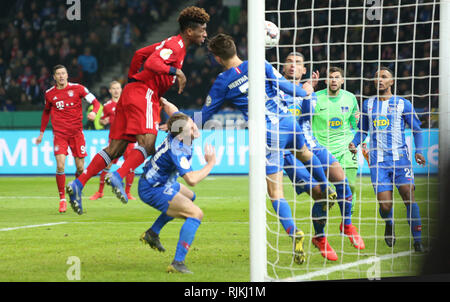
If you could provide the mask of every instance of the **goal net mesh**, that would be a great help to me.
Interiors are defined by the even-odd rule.
[[[421,121],[425,146],[424,155],[427,161],[423,168],[414,162],[414,140],[410,129],[405,129],[407,143],[412,155],[411,168],[415,183],[415,201],[419,204],[422,226],[422,241],[424,248],[429,250],[437,201],[438,106],[439,24],[439,1],[415,0],[350,0],[342,1],[266,0],[265,19],[277,25],[280,30],[280,41],[277,47],[266,50],[266,60],[282,73],[287,55],[292,52],[299,52],[303,54],[307,71],[302,80],[310,79],[313,71],[319,71],[319,79],[315,91],[326,89],[327,70],[333,65],[345,70],[343,89],[355,94],[360,111],[364,101],[378,94],[373,82],[376,71],[383,65],[394,71],[393,94],[411,101]],[[395,186],[393,192],[393,206],[396,240],[394,247],[388,247],[384,240],[385,222],[380,216],[379,207],[370,177],[370,169],[358,148],[358,170],[353,197],[354,201],[352,223],[357,228],[365,243],[365,250],[353,248],[348,237],[341,235],[339,228],[342,218],[338,205],[327,212],[326,237],[338,256],[338,261],[327,261],[311,241],[314,235],[311,213],[314,201],[306,192],[297,196],[292,183],[287,177],[283,178],[284,195],[290,206],[296,226],[305,232],[304,248],[307,256],[305,263],[298,265],[293,260],[293,242],[283,228],[268,198],[266,206],[267,220],[267,280],[313,280],[390,277],[414,275],[419,274],[425,253],[415,253],[413,239],[407,218],[405,205]]]

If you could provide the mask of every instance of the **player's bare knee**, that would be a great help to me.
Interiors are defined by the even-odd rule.
[[[390,212],[392,208],[392,202],[384,201],[386,202],[380,202],[380,205],[382,212]]]
[[[311,193],[311,195],[314,200],[318,200],[322,198],[322,193],[321,189],[319,185],[318,185],[314,187],[313,186]]]

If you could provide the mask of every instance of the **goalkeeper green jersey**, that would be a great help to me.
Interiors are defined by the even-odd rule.
[[[335,157],[340,157],[349,152],[348,147],[354,136],[352,129],[357,129],[359,117],[359,108],[355,95],[345,90],[341,89],[336,97],[330,97],[326,88],[317,92],[317,100],[312,126],[314,135],[321,145],[325,146]]]

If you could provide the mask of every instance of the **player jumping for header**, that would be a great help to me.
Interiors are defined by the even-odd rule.
[[[405,138],[405,124],[409,125],[412,130],[416,147],[415,161],[419,164],[424,166],[426,162],[422,153],[424,148],[420,121],[410,101],[392,94],[392,90],[394,73],[388,67],[382,67],[376,72],[374,83],[378,93],[377,97],[370,98],[363,103],[362,115],[359,125],[360,130],[349,145],[350,152],[357,153],[356,148],[366,137],[370,132],[370,146],[369,151],[371,180],[380,206],[379,211],[380,215],[385,221],[385,243],[392,248],[396,242],[393,217],[393,184],[395,184],[404,202],[407,212],[407,218],[414,241],[414,248],[416,252],[423,252],[423,247],[421,240],[421,219],[418,205],[415,201],[414,194],[414,177],[408,149]]]
[[[155,145],[160,119],[160,99],[176,80],[178,84],[178,93],[182,93],[186,83],[186,77],[181,70],[187,49],[192,45],[201,45],[207,37],[206,24],[209,20],[209,16],[204,9],[196,7],[188,7],[181,12],[178,18],[180,29],[180,34],[169,38],[163,41],[143,48],[136,51],[133,57],[128,74],[129,82],[124,89],[117,105],[115,121],[110,131],[110,144],[96,155],[83,174],[74,181],[68,184],[66,188],[74,209],[78,214],[82,214],[82,190],[87,181],[109,165],[113,159],[122,156],[129,143],[139,142],[137,146],[132,150],[123,164],[119,169],[112,173],[107,174],[105,180],[107,184],[112,186],[115,194],[123,203],[128,203],[128,198],[123,187],[122,180],[130,171],[135,169],[144,162],[147,157],[155,153]]]

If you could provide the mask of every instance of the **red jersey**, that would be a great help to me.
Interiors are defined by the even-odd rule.
[[[95,106],[93,112],[97,112],[100,107],[100,103],[96,100],[95,96],[91,93],[82,85],[74,83],[69,83],[64,89],[59,89],[54,86],[47,90],[45,94],[45,106],[41,121],[41,127],[40,131],[44,132],[51,115],[52,124],[54,135],[67,137],[70,136],[75,136],[81,133],[83,128],[82,120],[83,120],[82,100],[83,98],[89,103],[91,103]]]
[[[163,41],[140,49],[135,52],[129,70],[128,78],[137,80],[143,82],[157,94],[158,98],[163,95],[174,83],[176,79],[175,72],[177,68],[181,70],[186,53],[186,47],[180,34],[176,36],[173,36]],[[142,72],[140,70],[143,65]]]
[[[102,119],[106,118],[107,116],[109,119],[109,126],[111,126],[113,122],[115,117],[115,113],[117,102],[112,101],[114,100],[110,100],[104,104],[103,107],[103,114]]]

